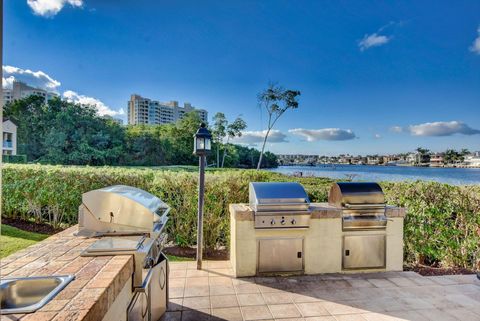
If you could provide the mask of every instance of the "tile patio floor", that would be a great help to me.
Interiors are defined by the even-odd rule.
[[[163,320],[201,321],[206,320],[240,320],[326,321],[429,320],[480,320],[480,282],[474,275],[427,277],[423,277],[413,272],[395,272],[346,275],[325,275],[285,277],[233,278],[230,261],[206,261],[202,271],[196,271],[196,262],[174,262],[170,264],[170,304]]]

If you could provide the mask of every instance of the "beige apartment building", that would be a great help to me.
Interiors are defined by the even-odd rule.
[[[128,102],[128,124],[132,125],[147,124],[164,124],[173,123],[182,118],[186,113],[194,111],[198,114],[202,121],[207,122],[208,118],[208,113],[206,110],[193,107],[190,103],[184,103],[184,106],[179,106],[178,101],[172,101],[165,103],[140,96],[141,95],[133,94]]]
[[[2,123],[2,154],[5,155],[16,155],[17,153],[17,127],[11,120],[5,119],[4,119]]]
[[[18,81],[14,81],[12,87],[13,88],[7,88],[3,89],[3,100],[4,104],[11,102],[15,100],[24,98],[28,97],[32,95],[40,96],[44,98],[46,102],[54,97],[58,97],[57,93],[46,91],[46,90],[30,86],[22,82]]]

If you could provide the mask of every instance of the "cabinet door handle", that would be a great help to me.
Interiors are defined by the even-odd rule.
[[[161,289],[163,290],[166,284],[166,279],[167,281],[165,269],[162,267],[161,267],[159,279],[159,284]]]

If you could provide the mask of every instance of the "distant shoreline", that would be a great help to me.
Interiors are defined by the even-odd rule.
[[[307,164],[279,164],[278,167],[303,167],[307,168],[312,167],[323,167],[346,166],[364,166],[387,167],[403,167],[438,168],[444,168],[455,169],[453,168],[462,169],[480,169],[480,166],[476,166],[454,165],[434,166],[427,164],[418,165],[402,164],[391,165],[385,164],[358,164],[336,163],[331,163],[329,164],[315,164],[311,165]]]
[[[480,168],[440,167],[399,166],[369,165],[345,164],[322,164],[314,166],[302,165],[279,166],[278,168],[269,170],[287,175],[301,177],[324,177],[332,179],[360,181],[432,181],[454,185],[480,185]]]

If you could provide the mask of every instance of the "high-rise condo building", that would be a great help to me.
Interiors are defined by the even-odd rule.
[[[43,89],[30,86],[22,82],[18,81],[14,81],[12,87],[13,88],[3,88],[3,98],[4,104],[12,102],[12,101],[28,97],[32,95],[40,96],[44,98],[46,102],[51,99],[58,96],[58,94],[53,92],[47,91]]]
[[[172,101],[164,103],[139,96],[141,95],[132,94],[130,99],[128,102],[128,124],[132,125],[147,124],[164,124],[173,123],[182,118],[187,113],[193,111],[197,113],[202,121],[207,122],[208,118],[208,113],[206,110],[193,107],[190,103],[184,103],[183,107],[179,106],[178,101]]]

